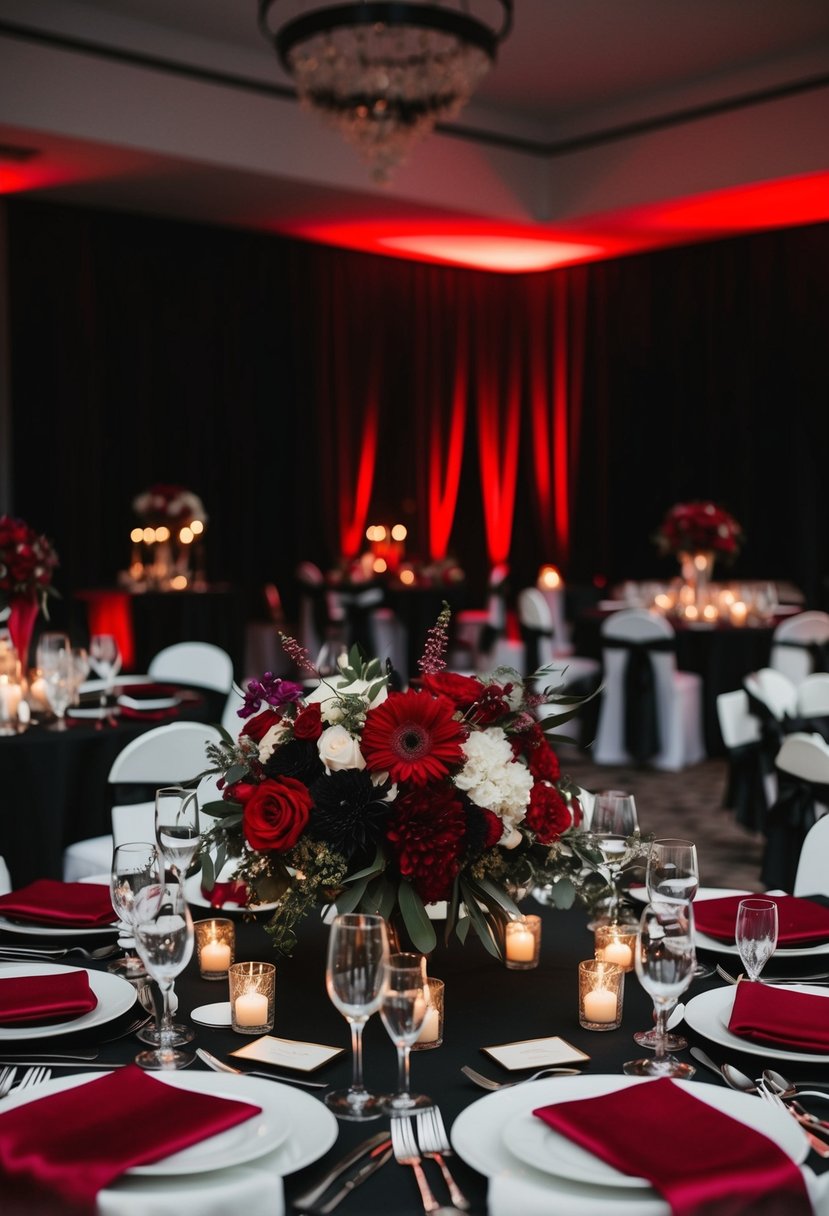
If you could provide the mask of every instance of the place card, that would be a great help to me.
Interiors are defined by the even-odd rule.
[[[498,1063],[509,1070],[520,1070],[578,1063],[590,1060],[589,1056],[559,1036],[552,1036],[481,1048]]]
[[[331,1047],[315,1043],[288,1040],[269,1035],[264,1035],[247,1043],[229,1054],[246,1059],[305,1072],[316,1070],[345,1051],[343,1047]]]

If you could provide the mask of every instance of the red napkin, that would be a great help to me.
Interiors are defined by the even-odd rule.
[[[105,885],[81,883],[65,883],[50,879],[41,879],[0,898],[0,914],[11,919],[59,927],[95,928],[110,925],[115,919],[109,888]]]
[[[778,906],[778,946],[795,947],[829,942],[829,908],[810,901],[787,895],[771,896],[764,894],[756,898],[772,899]],[[747,896],[729,896],[718,899],[695,901],[694,906],[695,925],[698,930],[715,939],[728,942],[734,942],[737,911],[741,900]]]
[[[182,1090],[159,1081],[132,1064],[82,1086],[45,1097],[0,1114],[0,1182],[4,1211],[45,1216],[59,1212],[64,1216],[93,1216],[98,1192],[130,1168],[160,1160],[261,1113],[259,1107],[246,1103]]]
[[[246,906],[248,897],[248,888],[244,882],[236,881],[216,882],[211,892],[202,885],[201,894],[210,901],[210,907],[219,908],[228,903],[233,903],[239,906]]]
[[[54,974],[20,977],[0,978],[0,1026],[7,1026],[68,1021],[96,1008],[97,999],[89,984],[88,974],[82,970],[69,970],[62,974]]]
[[[758,982],[741,981],[737,986],[728,1029],[737,1036],[760,1043],[785,1047],[796,1051],[829,1052],[829,998],[791,989],[777,988]]]
[[[665,1077],[606,1095],[542,1107],[532,1112],[549,1126],[625,1174],[647,1179],[668,1203],[674,1216],[761,1216],[801,1216],[812,1211],[801,1169],[767,1137],[704,1103]]]

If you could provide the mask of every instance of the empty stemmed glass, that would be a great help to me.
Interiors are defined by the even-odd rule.
[[[378,1118],[383,1112],[382,1101],[364,1087],[362,1060],[362,1033],[368,1018],[380,1009],[389,953],[386,926],[382,917],[367,914],[351,913],[337,916],[330,929],[326,975],[326,987],[331,1001],[347,1020],[351,1030],[353,1070],[351,1086],[346,1090],[335,1091],[326,1095],[325,1103],[338,1117],[354,1121]]]
[[[736,919],[735,942],[748,979],[752,981],[758,981],[761,972],[776,948],[778,933],[778,908],[773,900],[761,898],[747,898],[740,901]]]
[[[168,869],[177,877],[183,878],[192,863],[200,844],[201,836],[197,791],[177,786],[158,788],[155,797],[155,831],[158,848]]]
[[[646,875],[647,894],[650,901],[670,901],[675,899],[693,901],[699,891],[699,868],[696,846],[690,840],[666,838],[654,840],[649,853]],[[714,974],[714,968],[697,962],[694,973],[695,978],[703,978]]]
[[[148,1070],[174,1070],[184,1068],[194,1060],[194,1054],[176,1050],[177,1039],[172,1021],[171,1003],[174,981],[192,957],[194,941],[193,923],[181,884],[176,881],[166,885],[155,913],[135,925],[136,947],[148,973],[160,988],[163,1002],[162,1011],[157,1014],[158,1047],[154,1050],[141,1052],[134,1058],[137,1065]]]
[[[120,670],[122,659],[116,638],[112,634],[100,633],[91,634],[89,645],[89,659],[91,667],[102,681],[102,686],[100,698],[102,717],[107,705],[107,700],[113,688],[115,677]]]
[[[127,842],[115,847],[112,860],[110,890],[113,909],[129,935],[118,940],[125,947],[134,946],[134,931],[136,923],[146,920],[157,911],[164,890],[162,869],[156,846],[149,842]],[[127,980],[145,978],[147,973],[138,955],[127,952],[124,958],[116,960],[108,965],[109,971],[122,973]]]
[[[56,720],[47,729],[62,731],[67,730],[66,711],[76,696],[77,684],[70,650],[59,650],[51,653],[44,660],[45,665],[42,669],[43,684],[47,700]]]
[[[638,836],[639,828],[634,795],[616,789],[597,792],[593,808],[590,825],[590,838],[594,847],[601,856],[608,874],[611,891],[605,905],[605,912],[591,923],[591,928],[606,921],[617,923],[621,918],[623,901],[619,887],[620,875],[625,866],[637,856],[641,847]]]
[[[410,1093],[410,1051],[421,1030],[427,1009],[421,956],[411,953],[393,954],[388,961],[380,1011],[381,1018],[390,1037],[396,1046],[398,1055],[398,1092],[384,1099],[382,1105],[388,1115],[405,1115],[414,1110],[432,1106],[432,1100],[424,1095]]]
[[[656,1040],[653,1057],[634,1060],[625,1064],[623,1070],[626,1075],[688,1078],[694,1075],[693,1067],[678,1060],[667,1052],[666,1027],[668,1017],[691,982],[696,959],[694,940],[692,904],[687,901],[649,903],[642,913],[635,951],[635,970],[640,983],[653,999],[656,1016]]]

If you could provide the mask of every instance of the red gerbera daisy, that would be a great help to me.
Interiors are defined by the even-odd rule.
[[[389,772],[394,782],[409,782],[418,785],[447,776],[450,765],[463,761],[462,743],[466,735],[464,727],[453,718],[454,706],[443,697],[431,697],[428,693],[409,691],[404,693],[390,693],[386,701],[368,712],[361,738],[361,750],[369,770]]]

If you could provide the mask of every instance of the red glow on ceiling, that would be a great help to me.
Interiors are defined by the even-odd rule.
[[[427,234],[379,238],[379,244],[386,248],[430,260],[482,269],[517,273],[550,269],[601,255],[603,249],[593,245],[539,238],[515,237],[503,235],[467,235],[459,233],[451,235]]]

